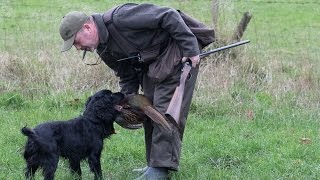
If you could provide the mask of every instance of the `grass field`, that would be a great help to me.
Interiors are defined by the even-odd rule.
[[[233,50],[237,55],[236,60],[227,52],[215,55],[203,61],[188,121],[182,149],[181,170],[173,175],[174,179],[320,179],[320,121],[320,53],[319,49],[320,33],[320,5],[317,1],[307,0],[282,1],[256,0],[240,1],[227,0],[220,3],[219,25],[216,29],[219,40],[228,41],[243,13],[248,10],[253,17],[242,39],[250,39],[251,43]],[[90,67],[81,62],[81,53],[74,50],[61,54],[60,50],[61,42],[58,31],[59,23],[62,16],[69,11],[78,10],[90,13],[104,11],[112,6],[127,2],[121,0],[109,1],[89,0],[81,2],[72,0],[66,2],[61,0],[51,1],[26,0],[22,1],[2,0],[0,4],[0,111],[1,133],[0,148],[0,179],[23,179],[23,170],[25,166],[21,153],[26,138],[20,133],[20,128],[26,125],[31,127],[50,119],[68,119],[78,116],[81,112],[86,98],[99,89],[106,88],[118,91],[117,80],[104,64]],[[138,176],[130,171],[134,168],[145,165],[144,152],[143,130],[129,131],[116,126],[118,134],[106,140],[102,158],[103,173],[106,179],[133,179]],[[211,26],[211,0],[180,0],[174,1],[154,0],[152,1],[129,1],[133,2],[149,2],[181,9]],[[67,162],[61,159],[56,175],[58,179],[71,179]],[[83,179],[93,179],[86,162],[83,162]],[[95,61],[96,56],[89,54],[86,60]],[[39,172],[36,179],[42,179]],[[218,46],[214,44],[209,49]]]

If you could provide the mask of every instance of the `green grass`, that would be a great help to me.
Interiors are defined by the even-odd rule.
[[[316,179],[320,177],[319,168],[320,160],[318,156],[320,145],[319,141],[318,120],[317,112],[310,111],[283,103],[273,104],[268,95],[262,94],[257,97],[258,104],[251,109],[256,114],[251,118],[245,114],[239,116],[237,112],[229,111],[211,114],[215,109],[209,110],[205,113],[194,112],[190,115],[185,134],[181,162],[181,170],[172,177],[176,179]],[[46,97],[41,100],[35,100],[16,94],[10,93],[1,95],[1,102],[0,111],[2,122],[0,129],[3,134],[0,146],[2,147],[0,165],[1,169],[0,178],[5,179],[22,179],[24,164],[21,153],[23,145],[26,139],[20,132],[20,128],[27,125],[32,127],[41,122],[54,119],[68,119],[78,116],[82,110],[82,105],[85,100],[85,96],[79,97],[78,103],[72,103],[75,98],[70,96],[58,97]],[[132,131],[123,129],[116,125],[117,134],[105,140],[105,146],[102,157],[104,176],[108,179],[131,179],[136,176],[130,169],[144,165],[144,153],[143,130]],[[70,179],[67,162],[61,159],[57,173],[57,179]],[[84,179],[92,178],[86,163],[82,163]],[[301,138],[311,138],[312,144],[301,144]],[[225,108],[238,108],[237,104],[228,104]]]
[[[249,11],[253,16],[243,38],[251,40],[250,44],[234,49],[237,54],[237,60],[230,57],[226,51],[203,61],[187,125],[183,143],[180,171],[172,175],[174,179],[320,179],[319,101],[320,97],[320,53],[319,48],[320,26],[320,3],[302,3],[311,1],[298,0],[285,2],[264,0],[239,1],[226,0],[221,2],[219,23],[216,30],[219,38],[227,42],[245,11]],[[60,19],[66,13],[72,10],[83,11],[87,13],[102,12],[115,5],[127,2],[122,0],[110,1],[93,0],[81,1],[71,0],[67,2],[62,0],[50,1],[27,0],[23,1],[2,0],[0,4],[0,63],[0,130],[1,134],[0,147],[0,179],[23,179],[24,162],[21,153],[26,139],[20,132],[21,127],[27,125],[31,127],[48,120],[65,120],[78,116],[81,112],[86,98],[98,89],[107,88],[115,91],[119,90],[116,77],[103,64],[93,67],[89,67],[80,62],[81,54],[73,50],[66,53],[60,53],[61,40],[58,31]],[[105,179],[133,179],[137,176],[131,170],[145,165],[143,130],[129,131],[116,126],[117,134],[106,140],[102,158],[103,171]],[[175,1],[161,0],[131,2],[149,2],[177,8],[182,10],[211,26],[210,0],[179,0]],[[71,179],[67,162],[61,159],[57,173],[57,179]],[[87,164],[83,162],[83,179],[93,179]],[[304,144],[301,138],[309,138],[312,142]],[[36,179],[42,179],[39,172]]]

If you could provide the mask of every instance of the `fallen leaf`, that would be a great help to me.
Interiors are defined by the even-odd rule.
[[[254,114],[253,110],[248,110],[246,111],[246,115],[248,119],[249,120],[253,120],[254,118]]]
[[[300,141],[301,144],[311,144],[312,142],[310,138],[301,138]]]

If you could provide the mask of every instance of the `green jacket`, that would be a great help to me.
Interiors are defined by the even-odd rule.
[[[150,4],[137,4],[129,3],[120,6],[113,12],[112,21],[118,32],[128,41],[140,51],[159,45],[161,54],[165,49],[165,47],[171,39],[175,40],[176,44],[178,45],[181,57],[188,57],[200,54],[197,39],[187,26],[177,10],[171,8],[158,6]],[[141,83],[140,79],[142,71],[140,71],[147,68],[148,64],[139,64],[136,60],[132,60],[117,62],[118,59],[124,58],[130,56],[129,52],[124,52],[123,48],[119,47],[116,40],[111,36],[106,27],[106,23],[104,27],[98,18],[94,18],[98,27],[100,42],[97,51],[105,63],[116,72],[116,75],[120,77],[120,81],[121,91],[125,93],[136,93]]]

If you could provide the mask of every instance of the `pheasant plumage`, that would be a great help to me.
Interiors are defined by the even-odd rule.
[[[171,127],[166,118],[158,111],[157,111],[148,98],[140,94],[137,94],[133,95],[128,95],[121,104],[116,107],[116,109],[120,112],[120,116],[117,117],[115,121],[118,124],[122,127],[128,129],[137,129],[142,127],[143,122],[149,118],[153,121],[161,125],[168,130],[171,130]]]

